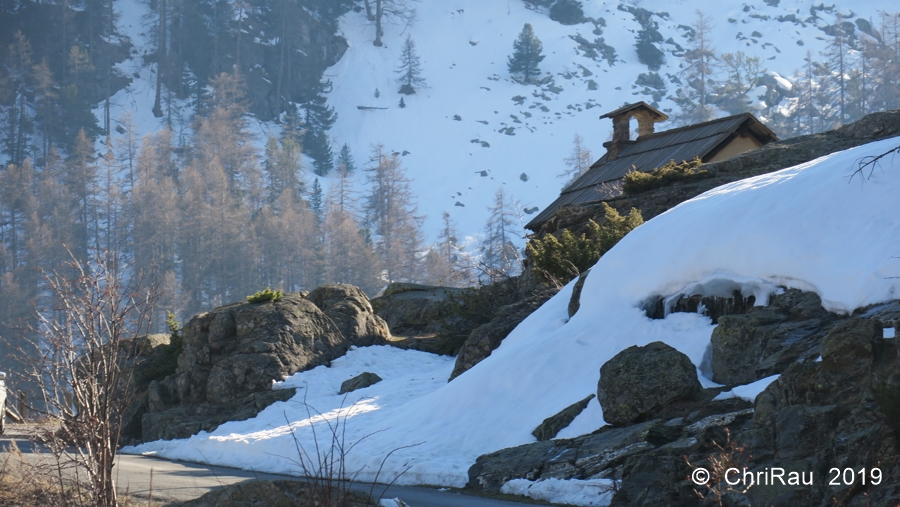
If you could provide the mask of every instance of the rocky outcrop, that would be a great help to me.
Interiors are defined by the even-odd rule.
[[[580,301],[582,289],[590,270],[580,274],[573,288],[573,290],[567,309],[567,313],[570,318],[575,315],[580,308]]]
[[[177,367],[170,374],[150,380],[129,409],[129,421],[140,420],[140,428],[129,427],[130,439],[147,441],[158,439],[184,438],[200,431],[211,431],[226,421],[248,419],[273,403],[291,399],[294,389],[272,390],[273,381],[325,364],[345,353],[351,345],[368,345],[386,342],[389,333],[385,323],[372,312],[368,299],[358,288],[347,285],[327,285],[307,294],[290,292],[274,302],[230,304],[193,317],[181,331],[181,352],[177,356]]]
[[[489,322],[474,329],[464,343],[459,351],[453,371],[449,379],[452,380],[489,356],[520,323],[555,294],[556,290],[544,290],[515,303],[499,308],[496,316]]]
[[[538,441],[543,441],[552,439],[563,429],[569,426],[574,419],[586,408],[588,404],[596,395],[592,394],[587,397],[567,407],[558,413],[545,419],[532,433]]]
[[[368,298],[362,290],[355,286],[346,284],[331,284],[317,287],[306,298],[314,304],[328,316],[337,326],[341,332],[353,345],[360,346],[382,345],[387,344],[391,336],[387,323],[380,317],[375,315],[371,304]]]
[[[467,289],[433,286],[405,283],[393,283],[388,286],[383,295],[372,300],[374,312],[388,324],[391,336],[390,345],[435,353],[455,353],[455,347],[448,343],[463,329],[475,327],[467,318],[455,312],[455,299],[464,294]]]
[[[603,410],[604,420],[613,425],[620,426],[643,420],[664,406],[673,402],[693,399],[699,396],[702,389],[697,376],[696,369],[687,356],[662,342],[653,342],[643,347],[637,346],[630,347],[617,354],[601,367],[598,388],[598,400]]]
[[[226,403],[239,399],[251,393],[270,389],[272,381],[328,362],[344,354],[350,344],[330,318],[313,303],[297,294],[288,293],[277,301],[257,304],[244,303],[229,305],[195,317],[186,324],[183,330],[184,349],[178,360],[178,371],[171,380],[171,386],[179,402],[193,404],[208,402]]]
[[[790,507],[797,505],[896,505],[900,500],[900,489],[892,478],[900,476],[900,347],[893,338],[900,323],[900,300],[859,310],[850,316],[828,315],[812,295],[789,290],[780,298],[772,298],[770,311],[785,334],[812,319],[823,319],[822,332],[808,344],[820,353],[800,355],[783,368],[781,376],[751,402],[735,398],[712,401],[718,389],[704,389],[689,402],[674,400],[650,412],[643,421],[621,426],[606,425],[589,435],[533,443],[480,456],[469,471],[469,487],[494,491],[508,480],[522,478],[531,480],[608,478],[616,481],[612,507],[698,506],[718,503],[715,490],[695,485],[688,479],[695,466],[715,472],[716,463],[762,473],[777,466],[789,471],[813,473],[815,480],[809,485],[757,484],[745,491],[741,487],[722,492],[721,505],[766,505]],[[745,348],[742,352],[755,360],[764,358],[772,340],[789,346],[791,342],[774,330],[769,339],[755,341],[757,349]],[[830,486],[831,469],[853,469],[857,477],[853,485]],[[657,377],[656,368],[633,364],[635,376]],[[871,469],[879,468],[883,480],[875,486]],[[865,466],[869,480],[863,485],[858,472]],[[807,335],[794,332],[792,336],[803,342]],[[757,375],[768,375],[768,369],[754,369]],[[747,312],[755,320],[761,309]],[[654,394],[647,388],[640,396]]]
[[[368,387],[382,381],[383,379],[375,373],[367,372],[363,372],[362,374],[347,380],[342,383],[338,394],[342,395],[351,392]]]
[[[818,357],[823,339],[838,319],[837,315],[828,312],[822,308],[818,295],[790,289],[779,295],[772,296],[768,306],[755,306],[742,315],[728,315],[720,317],[711,339],[713,381],[728,385],[748,383],[783,371],[795,361]]]

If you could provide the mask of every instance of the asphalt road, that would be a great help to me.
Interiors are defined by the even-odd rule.
[[[117,459],[116,474],[120,492],[127,492],[131,495],[140,498],[152,498],[154,502],[164,503],[191,500],[217,487],[248,480],[285,479],[298,480],[298,477],[262,473],[210,465],[181,462],[143,456],[119,455]],[[385,485],[375,485],[373,494],[376,498],[384,492],[383,498],[400,498],[411,507],[505,507],[547,505],[533,502],[525,503],[485,498],[463,494],[453,491],[426,487],[392,486],[385,492]],[[15,425],[8,425],[6,433],[0,439],[0,450],[5,449],[7,444],[14,440],[25,456],[34,456],[32,444],[27,440],[27,432]],[[353,484],[353,488],[368,492],[372,484]]]

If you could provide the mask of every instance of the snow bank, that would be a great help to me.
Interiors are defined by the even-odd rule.
[[[506,482],[501,488],[501,493],[526,496],[538,500],[548,501],[570,505],[585,506],[608,506],[613,496],[613,481],[604,479],[576,480],[563,480],[552,478],[547,480],[531,481],[524,479],[516,479]]]
[[[900,214],[896,213],[896,196],[900,194],[900,158],[887,158],[870,180],[847,179],[860,157],[879,154],[899,144],[900,137],[842,152],[778,172],[725,185],[682,204],[635,229],[596,264],[583,287],[580,311],[569,320],[566,313],[573,283],[569,285],[520,324],[491,356],[448,384],[453,359],[377,346],[354,350],[328,367],[291,376],[284,385],[304,387],[292,401],[273,405],[251,420],[224,424],[211,434],[202,433],[186,440],[154,442],[125,450],[270,472],[297,473],[294,437],[307,449],[314,447],[313,428],[322,444],[330,439],[327,423],[338,424],[346,442],[359,442],[347,456],[347,468],[361,480],[373,480],[383,458],[392,452],[379,479],[387,482],[408,468],[397,482],[464,486],[468,468],[480,454],[535,441],[530,432],[545,418],[596,391],[600,366],[623,348],[661,340],[683,352],[699,366],[714,328],[706,316],[678,312],[658,321],[647,318],[639,305],[652,295],[667,297],[703,285],[709,288],[732,286],[760,295],[777,285],[816,291],[829,310],[848,312],[858,307],[900,297]],[[361,401],[343,409],[337,392],[340,382],[366,370],[379,374],[386,380],[354,394]],[[601,407],[594,401],[560,436],[591,431],[603,424]],[[323,415],[308,418],[302,397]]]

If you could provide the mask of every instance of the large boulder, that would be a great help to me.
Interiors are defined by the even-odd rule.
[[[340,390],[338,394],[341,395],[368,387],[377,383],[383,380],[381,377],[374,373],[368,372],[363,372],[363,373],[345,381],[341,385]]]
[[[714,381],[725,385],[744,384],[782,372],[791,364],[801,359],[814,358],[819,355],[822,341],[839,317],[824,310],[818,295],[789,288],[783,294],[772,296],[768,306],[751,308],[747,313],[739,315],[728,315],[720,317],[711,337],[712,350],[711,367]]]
[[[346,339],[357,346],[383,345],[388,343],[391,335],[387,323],[380,317],[375,315],[369,299],[361,289],[355,286],[346,284],[331,284],[318,287],[306,297],[328,316],[332,319]]]
[[[603,410],[603,417],[610,424],[620,426],[630,424],[644,419],[667,404],[674,402],[698,397],[702,392],[695,368],[687,356],[662,342],[653,342],[643,347],[637,346],[630,347],[617,354],[601,367],[597,396]]]
[[[388,324],[391,336],[389,344],[401,348],[407,348],[435,353],[454,353],[453,339],[463,329],[466,336],[477,324],[468,322],[471,320],[455,311],[458,307],[457,300],[465,294],[467,289],[434,286],[406,283],[391,283],[382,296],[375,298],[371,301],[374,312]]]
[[[337,322],[357,341],[374,340],[378,330],[378,318],[366,311],[365,300],[349,287],[322,290],[317,298],[330,315],[299,293],[288,293],[275,302],[231,304],[194,317],[183,327],[176,369],[164,378],[157,375],[149,379],[128,415],[130,420],[141,419],[140,433],[129,427],[130,432],[144,441],[162,438],[184,438],[202,430],[210,431],[226,421],[247,419],[274,402],[288,400],[293,394],[293,390],[272,391],[272,381],[325,364],[345,353],[352,343],[343,333]]]
[[[324,364],[344,354],[350,345],[333,321],[314,304],[295,293],[288,293],[276,302],[232,304],[195,317],[183,328],[184,351],[179,358],[175,382],[178,399],[184,403],[225,403],[239,399],[251,393],[271,389],[272,381]]]
[[[488,357],[519,324],[555,294],[556,290],[544,290],[522,300],[499,308],[496,317],[473,330],[460,349],[450,379],[452,380]]]

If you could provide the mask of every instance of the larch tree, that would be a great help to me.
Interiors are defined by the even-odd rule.
[[[844,29],[842,16],[838,15],[834,24],[832,36],[824,53],[829,74],[826,84],[829,94],[836,105],[832,119],[833,123],[837,126],[842,125],[846,120],[847,84],[847,78],[851,64],[849,60],[849,49],[847,35]]]
[[[709,120],[715,117],[715,109],[710,102],[711,95],[715,87],[714,77],[718,63],[718,59],[710,37],[713,20],[697,9],[695,22],[691,26],[692,32],[690,45],[684,55],[681,76],[686,82],[687,86],[679,89],[674,100],[682,108],[678,120],[681,124],[690,124]]]
[[[410,180],[405,174],[397,154],[386,155],[383,146],[378,145],[373,148],[371,164],[366,170],[368,189],[368,194],[365,207],[368,221],[374,226],[374,231],[377,236],[376,248],[387,277],[388,281],[413,280],[413,276],[419,272],[419,254],[422,250],[421,243],[421,217],[416,214],[417,210],[410,187]]]
[[[172,175],[171,142],[169,129],[165,129],[145,137],[136,158],[135,169],[136,181],[131,193],[131,210],[133,238],[132,245],[135,266],[140,266],[145,274],[160,283],[162,296],[153,318],[155,322],[165,322],[165,311],[176,312],[179,308],[178,296],[181,292],[177,279],[177,263],[178,257],[177,242],[181,216],[178,199],[178,190]]]
[[[493,206],[488,207],[489,215],[484,231],[484,237],[481,248],[481,269],[484,275],[489,281],[494,282],[516,275],[521,271],[521,256],[518,249],[515,245],[514,241],[522,238],[523,234],[519,204],[509,196],[501,185],[495,193]]]
[[[327,215],[325,224],[326,238],[325,246],[328,263],[328,281],[335,283],[347,283],[356,285],[372,298],[383,287],[384,283],[382,279],[380,261],[372,243],[367,237],[364,231],[350,213],[332,207]]]
[[[539,64],[546,57],[542,53],[542,44],[533,31],[531,24],[525,23],[522,30],[513,44],[513,54],[508,57],[508,69],[511,74],[521,74],[524,82],[529,83],[540,74],[540,69]]]
[[[425,80],[422,76],[421,62],[416,50],[415,43],[409,34],[403,44],[401,55],[400,65],[396,72],[400,75],[399,79],[401,86],[398,93],[409,95],[416,93],[416,88],[421,87],[425,85]]]
[[[584,144],[584,140],[579,134],[575,134],[573,141],[573,146],[569,156],[563,159],[567,168],[557,176],[565,179],[564,188],[569,185],[582,175],[586,173],[594,162],[590,151]]]

